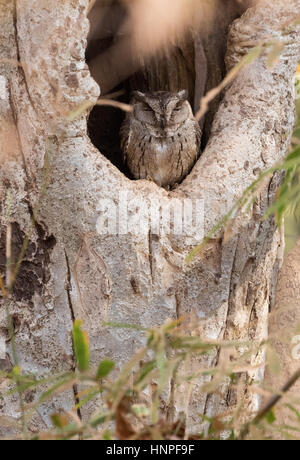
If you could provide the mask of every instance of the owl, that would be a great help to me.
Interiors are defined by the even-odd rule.
[[[199,154],[201,137],[201,129],[193,114],[192,109],[187,99],[188,95],[186,89],[177,93],[173,93],[164,91],[144,93],[137,91],[132,93],[131,104],[133,108],[132,112],[128,113],[121,127],[120,134],[123,159],[133,177],[137,179],[148,179],[153,181],[158,185],[168,189],[182,181],[190,171],[198,158]]]

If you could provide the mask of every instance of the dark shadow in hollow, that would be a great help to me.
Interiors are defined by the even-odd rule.
[[[123,165],[122,158],[120,147],[119,130],[125,116],[124,112],[119,109],[106,106],[95,106],[91,112],[88,121],[88,132],[91,140],[95,147],[117,167],[119,170],[129,177],[128,169]],[[86,60],[88,65],[96,57],[104,53],[113,46],[117,35],[126,17],[126,9],[117,1],[105,2],[97,1],[89,16],[90,24],[90,31],[86,53]],[[122,83],[111,92],[123,90],[124,94],[116,100],[128,103],[127,91]],[[95,78],[100,87],[102,97],[102,83]]]
[[[241,3],[234,0],[226,2],[222,0],[215,0],[219,6],[216,10],[213,25],[202,28],[201,32],[188,30],[178,43],[173,43],[167,52],[163,51],[149,59],[137,71],[136,64],[138,60],[132,53],[129,40],[122,26],[128,15],[125,4],[117,0],[104,1],[98,0],[89,15],[91,27],[86,54],[86,62],[90,64],[91,72],[101,89],[101,95],[121,91],[122,95],[115,99],[121,102],[129,103],[131,90],[150,91],[177,91],[188,88],[190,103],[196,112],[199,108],[199,102],[202,96],[212,88],[218,85],[225,75],[225,65],[224,58],[226,50],[227,35],[229,26],[234,19],[240,16],[243,11]],[[91,140],[97,149],[105,156],[122,172],[130,179],[130,175],[122,160],[119,131],[125,114],[122,110],[106,106],[95,106],[90,114],[88,122],[88,130]],[[211,103],[209,111],[200,122],[203,128],[202,145],[202,151],[208,141],[213,118],[216,112],[221,99],[221,95]],[[125,79],[119,78],[118,60],[122,63],[122,72],[129,70]],[[122,42],[122,51],[119,55],[112,54],[120,42]],[[116,87],[112,87],[111,81],[118,82]],[[130,72],[131,67],[135,70]]]

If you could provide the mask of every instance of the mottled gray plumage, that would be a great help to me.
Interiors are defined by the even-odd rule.
[[[187,91],[181,91],[177,94],[163,91],[150,93],[143,93],[134,91],[131,102],[134,110],[127,115],[120,131],[123,156],[124,161],[135,179],[151,179],[160,186],[167,187],[181,182],[190,171],[197,159],[199,154],[201,135],[201,130],[198,123],[195,119],[190,105],[187,99]]]

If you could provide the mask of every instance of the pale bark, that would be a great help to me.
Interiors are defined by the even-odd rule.
[[[300,283],[300,241],[298,240],[295,246],[287,256],[284,261],[279,277],[276,289],[275,303],[270,316],[269,329],[269,336],[272,349],[276,354],[266,372],[265,385],[267,391],[274,392],[279,392],[293,375],[297,372],[300,367],[300,295],[299,287]],[[274,409],[276,416],[278,425],[287,426],[297,426],[297,418],[287,405],[288,404],[298,410],[300,406],[300,380],[284,396],[280,402]],[[299,433],[293,433],[298,439]]]
[[[23,372],[47,373],[73,368],[73,355],[70,334],[73,317],[82,319],[90,337],[93,365],[106,355],[120,363],[127,360],[143,341],[136,331],[106,328],[101,325],[105,320],[151,327],[172,318],[194,311],[200,321],[198,331],[202,338],[252,340],[260,342],[267,337],[267,319],[282,251],[282,239],[272,220],[260,220],[275,192],[279,178],[275,177],[264,186],[251,212],[236,219],[230,238],[216,238],[188,266],[184,259],[201,237],[163,235],[159,238],[152,236],[150,229],[138,236],[132,232],[122,236],[98,234],[96,225],[102,200],[109,199],[118,204],[120,191],[139,198],[141,207],[145,208],[152,199],[166,205],[172,203],[177,207],[183,198],[202,199],[204,204],[203,232],[209,231],[229,209],[258,175],[285,155],[294,125],[293,77],[300,54],[300,30],[292,26],[286,36],[281,33],[282,25],[295,19],[300,0],[263,1],[234,23],[229,38],[227,62],[229,68],[244,56],[253,44],[270,37],[286,40],[287,44],[276,66],[268,68],[263,56],[243,70],[228,88],[215,120],[208,145],[192,172],[175,192],[170,193],[147,181],[130,181],[92,146],[86,131],[86,115],[69,122],[64,115],[87,101],[95,102],[99,92],[87,69],[84,58],[88,25],[86,17],[87,1],[17,0],[16,17],[13,21],[13,1],[2,0],[0,4],[1,34],[0,48],[1,58],[19,60],[25,64],[24,70],[13,63],[0,63],[4,97],[0,98],[1,118],[1,205],[3,210],[9,189],[13,218],[21,239],[29,230],[31,211],[38,205],[37,220],[40,227],[31,234],[31,253],[27,256],[36,262],[23,274],[24,284],[11,300],[10,311],[20,319],[15,340]],[[235,403],[226,383],[222,387],[223,396],[202,394],[199,381],[193,390],[189,411],[191,424],[196,428],[200,413],[212,414]],[[56,406],[73,407],[74,395],[70,393],[43,407],[34,425],[37,429],[49,424],[48,415]],[[175,412],[186,410],[186,388],[179,388],[175,396]],[[252,359],[252,364],[261,364],[260,370],[244,377],[247,382],[262,377],[264,356],[260,354]],[[18,417],[17,402],[7,398],[2,410],[5,415]],[[47,187],[41,198],[46,153],[49,160]],[[258,398],[246,394],[247,406],[254,411],[258,408]],[[4,309],[0,308],[2,343],[6,343]],[[27,273],[31,273],[29,293],[24,291]],[[221,356],[214,356],[206,365],[216,365]],[[12,355],[8,343],[6,354]]]

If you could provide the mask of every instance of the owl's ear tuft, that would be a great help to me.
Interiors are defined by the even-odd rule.
[[[177,95],[179,99],[179,100],[184,101],[188,99],[188,90],[182,90],[178,92]]]
[[[135,100],[139,102],[145,102],[145,97],[146,97],[145,93],[143,93],[139,91],[134,91],[131,93],[131,97]]]

